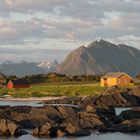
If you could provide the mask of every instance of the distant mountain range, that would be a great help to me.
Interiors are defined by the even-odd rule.
[[[59,64],[56,60],[54,61],[44,61],[37,64],[37,66],[41,69],[46,73],[58,71],[56,70],[59,68]]]
[[[59,73],[73,76],[74,75],[93,75],[97,74],[99,75],[104,74],[108,72],[115,72],[122,71],[127,73],[131,75],[131,76],[135,76],[140,73],[140,50],[137,49],[133,47],[122,44],[116,45],[111,43],[104,40],[99,40],[101,41],[95,41],[88,45],[87,47],[83,46],[80,47],[69,54],[64,61],[60,64],[56,61],[45,61],[38,63],[30,63],[25,61],[19,62],[21,63],[5,62],[1,64],[0,65],[0,72],[6,75],[16,75],[20,77],[22,76],[35,74],[39,74],[53,72],[57,72]]]
[[[15,75],[19,77],[26,76],[26,75],[41,74],[52,72],[53,72],[57,69],[58,65],[59,65],[57,61],[51,61],[53,62],[48,61],[37,63],[23,61],[19,63],[16,63],[8,61],[9,62],[5,62],[1,64],[0,65],[0,72],[8,76],[11,75]]]
[[[124,71],[132,76],[134,76],[140,73],[140,50],[137,49],[123,44],[116,45],[111,43],[104,40],[99,40],[101,41],[95,41],[88,45],[87,47],[83,46],[80,47],[69,54],[59,68],[59,72],[64,74],[71,75],[81,75],[85,74],[88,75],[93,74],[91,75],[98,74],[104,74],[108,72]]]

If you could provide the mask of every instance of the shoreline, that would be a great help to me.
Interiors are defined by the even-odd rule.
[[[22,98],[14,98],[10,97],[0,98],[0,101],[46,101],[50,100],[63,99],[67,97],[63,96],[61,97],[36,97]]]

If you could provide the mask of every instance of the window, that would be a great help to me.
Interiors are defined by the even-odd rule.
[[[120,84],[120,79],[118,79],[118,84]]]
[[[125,78],[124,83],[127,84],[127,79],[126,80]]]

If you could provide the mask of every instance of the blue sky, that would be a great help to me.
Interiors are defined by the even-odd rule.
[[[50,59],[47,56],[50,52],[46,52],[46,56],[45,57],[44,50],[51,49],[65,49],[72,50],[82,45],[87,45],[94,40],[98,40],[102,38],[113,43],[119,44],[120,43],[127,44],[136,47],[140,49],[140,28],[140,0],[1,0],[0,3],[0,61],[9,60],[14,60],[12,61],[21,60],[38,61]],[[62,57],[63,56],[64,52],[62,52]],[[59,50],[59,56],[61,53]],[[25,52],[28,50],[28,53]],[[54,56],[53,51],[52,54]]]

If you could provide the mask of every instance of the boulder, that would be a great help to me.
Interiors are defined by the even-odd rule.
[[[65,129],[65,130],[68,135],[77,136],[89,136],[91,134],[90,131],[86,130],[78,129],[73,125],[74,124],[68,123]]]
[[[50,106],[46,106],[44,107],[43,108],[43,109],[47,117],[51,120],[57,123],[61,123],[64,119],[64,118],[61,114],[57,109],[56,107]]]
[[[81,130],[77,131],[71,135],[78,137],[84,136],[88,136],[92,133],[88,130]]]
[[[105,96],[106,95],[119,94],[121,93],[121,91],[118,86],[113,86],[109,87],[101,94]]]
[[[90,129],[88,128],[93,129],[94,129],[98,127],[99,126],[104,125],[104,124],[100,119],[100,117],[95,114],[87,112],[79,112],[78,115],[79,120],[81,128],[88,129],[86,128]]]
[[[10,132],[7,126],[7,120],[5,119],[1,119],[0,122],[0,127],[1,135],[10,135]]]
[[[87,105],[86,108],[86,112],[91,113],[96,113],[96,109],[95,106],[91,105]]]
[[[137,110],[133,109],[135,110],[130,110],[124,111],[119,115],[122,119],[123,120],[129,120],[136,119],[140,119],[140,110]]]
[[[140,97],[140,86],[134,86],[134,87],[128,90],[128,94]]]
[[[44,125],[46,122],[53,123],[53,121],[52,120],[48,118],[47,114],[49,114],[49,109],[47,113],[47,110],[45,108],[41,107],[42,108],[37,108],[33,107],[30,112],[29,114],[30,116],[30,121],[32,122],[33,128]]]
[[[18,126],[14,123],[13,122],[9,122],[7,126],[8,130],[9,130],[11,135],[15,135],[17,130],[18,130],[19,126]]]
[[[1,119],[0,122],[0,135],[5,136],[19,136],[25,134],[27,133],[23,131],[20,129],[20,128],[16,123],[6,119]]]
[[[136,125],[140,126],[140,118],[138,119],[136,119],[126,120],[121,123],[124,125],[131,126],[135,125],[136,127]]]
[[[65,134],[62,130],[58,129],[57,132],[57,137],[63,137]]]
[[[36,136],[37,134],[39,136],[44,135],[48,135],[46,136],[50,135],[51,124],[47,122],[48,123],[46,123],[43,125],[34,129],[32,132],[32,135]]]
[[[70,107],[62,106],[58,106],[60,107],[57,107],[58,112],[59,110],[60,115],[64,117],[64,119],[68,118],[69,117],[75,117],[76,113],[75,115],[75,111],[74,108]]]
[[[65,130],[67,133],[72,135],[72,134],[76,133],[77,129],[76,128],[72,123],[68,123],[65,129]]]

